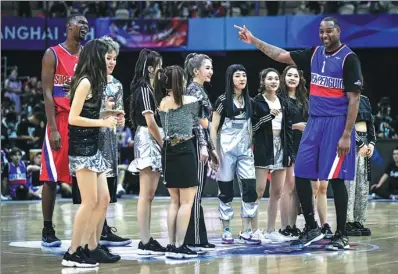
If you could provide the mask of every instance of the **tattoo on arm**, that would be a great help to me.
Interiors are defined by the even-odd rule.
[[[278,47],[271,45],[257,38],[254,38],[253,41],[253,45],[254,45],[261,51],[268,56],[274,60],[278,61],[277,58],[282,54],[287,53],[287,51]]]

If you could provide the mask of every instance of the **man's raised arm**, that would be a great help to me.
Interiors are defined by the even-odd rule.
[[[295,63],[291,57],[290,52],[280,48],[267,43],[261,40],[256,37],[247,29],[245,25],[242,27],[235,25],[234,26],[235,28],[239,30],[239,31],[238,35],[239,39],[248,44],[252,44],[269,57],[277,62],[295,65]]]

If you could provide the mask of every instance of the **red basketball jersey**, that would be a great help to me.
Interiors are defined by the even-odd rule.
[[[54,84],[53,95],[56,113],[65,112],[69,113],[70,109],[70,100],[66,97],[66,93],[63,89],[64,82],[70,82],[75,72],[76,67],[79,59],[79,55],[72,55],[62,44],[58,44],[58,45],[50,48],[53,52],[55,56],[56,63],[55,67]]]

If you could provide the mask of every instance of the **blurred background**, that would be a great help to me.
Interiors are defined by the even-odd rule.
[[[43,53],[49,47],[65,41],[65,18],[72,13],[81,13],[88,18],[90,30],[85,41],[107,34],[120,43],[121,49],[113,75],[123,83],[126,114],[128,110],[130,93],[129,84],[132,79],[139,51],[145,47],[159,51],[163,57],[163,66],[176,64],[182,66],[186,55],[191,52],[207,53],[213,60],[214,72],[211,84],[204,87],[213,103],[224,90],[224,74],[229,65],[239,63],[245,66],[248,72],[248,82],[251,95],[256,95],[259,85],[259,71],[270,66],[281,72],[286,66],[275,62],[251,46],[239,41],[233,25],[245,25],[260,39],[289,50],[312,47],[320,44],[318,34],[319,22],[326,16],[335,16],[340,22],[342,30],[341,40],[354,50],[360,59],[365,83],[364,93],[371,101],[379,141],[372,162],[375,171],[372,175],[372,184],[377,183],[386,165],[392,161],[392,149],[397,146],[398,85],[396,81],[398,77],[398,1],[188,1],[49,1],[9,2],[1,1],[1,63],[1,116],[2,126],[1,131],[2,167],[8,160],[8,151],[13,147],[18,147],[22,152],[24,161],[32,164],[42,145],[46,121],[40,76]],[[120,138],[121,162],[128,163],[132,158],[134,131],[127,127],[119,132]],[[128,174],[125,185],[127,193],[138,193],[136,178]],[[216,184],[208,184],[207,196],[216,195]],[[165,194],[160,189],[158,195]]]

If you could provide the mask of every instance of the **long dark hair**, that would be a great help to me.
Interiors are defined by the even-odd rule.
[[[162,59],[161,55],[158,52],[147,49],[143,49],[140,53],[135,65],[135,73],[132,81],[130,85],[130,91],[131,95],[130,100],[130,116],[133,127],[135,127],[134,120],[135,107],[136,109],[135,102],[135,96],[137,88],[141,86],[145,86],[151,88],[150,82],[150,78],[148,70],[148,67],[151,66],[154,68],[156,68]]]
[[[265,86],[264,81],[268,74],[268,73],[273,72],[275,72],[280,78],[280,75],[278,71],[276,69],[272,68],[266,68],[268,69],[263,69],[259,74],[260,82],[258,92],[262,94],[263,93],[265,92]]]
[[[227,106],[226,113],[227,117],[232,117],[234,116],[233,107],[233,97],[234,91],[233,74],[237,71],[242,71],[246,73],[246,70],[244,66],[240,64],[233,64],[228,67],[226,71],[225,86],[225,94],[228,108]],[[246,117],[247,119],[251,117],[252,112],[251,105],[251,99],[249,95],[248,87],[248,83],[246,83],[246,87],[244,88],[242,92],[242,96],[244,97],[245,103],[245,109]]]
[[[306,81],[303,75],[303,71],[299,70],[297,66],[293,65],[288,65],[284,70],[281,76],[280,85],[280,90],[281,94],[287,98],[289,97],[288,86],[287,88],[286,81],[286,76],[288,71],[292,68],[297,70],[299,75],[299,84],[296,89],[295,93],[296,99],[297,97],[298,106],[302,109],[304,116],[308,115],[309,102],[308,97],[308,91],[306,87]]]
[[[70,97],[72,103],[76,90],[76,89],[82,78],[88,78],[91,84],[91,90],[92,98],[96,101],[100,100],[107,81],[107,71],[105,59],[105,56],[108,51],[108,45],[98,39],[94,39],[86,43],[81,52],[78,63],[76,67],[75,74],[73,78],[72,77]]]
[[[212,62],[212,60],[209,56],[204,54],[191,53],[186,56],[186,58],[184,64],[184,68],[187,78],[187,83],[189,84],[192,80],[195,75],[194,70],[195,69],[199,70],[202,65],[203,61],[207,59],[208,60]]]
[[[160,101],[164,97],[167,95],[168,91],[172,90],[175,103],[180,107],[183,106],[184,82],[184,70],[179,66],[175,65],[173,66],[169,66],[164,69],[159,69],[156,73],[154,82],[155,94],[156,98]]]

